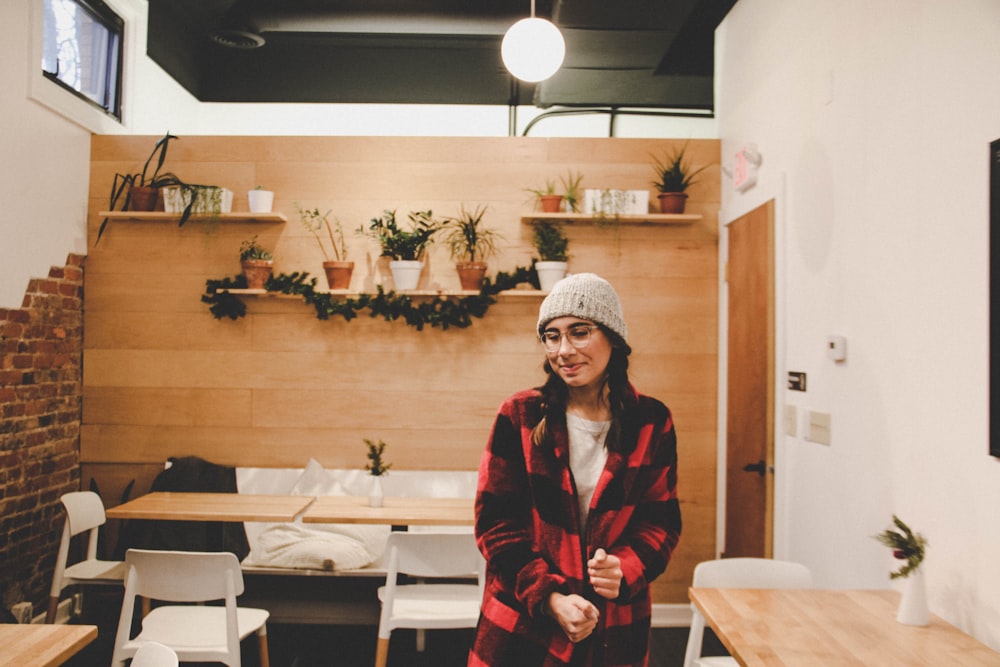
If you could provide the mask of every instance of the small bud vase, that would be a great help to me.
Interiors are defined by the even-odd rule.
[[[922,568],[917,567],[905,578],[904,586],[897,614],[897,621],[903,624],[915,626],[927,626],[930,621],[930,614],[927,600],[926,585]]]
[[[384,497],[381,476],[373,476],[371,492],[369,498],[369,506],[373,508],[382,507]]]

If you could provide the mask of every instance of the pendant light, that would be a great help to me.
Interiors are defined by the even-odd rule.
[[[544,80],[552,76],[560,67],[565,55],[565,42],[558,28],[547,20],[535,17],[535,1],[531,0],[531,17],[520,20],[510,27],[502,40],[501,55],[505,66],[512,75],[521,80],[532,83]]]

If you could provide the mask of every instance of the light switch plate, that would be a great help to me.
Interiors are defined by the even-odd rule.
[[[816,411],[808,411],[808,417],[806,439],[819,444],[831,445],[831,418],[830,414]]]
[[[794,405],[785,404],[783,415],[784,423],[784,429],[785,435],[793,437],[797,435],[798,418],[797,407]]]

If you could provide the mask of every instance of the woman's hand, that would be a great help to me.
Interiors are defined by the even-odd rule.
[[[558,623],[572,643],[576,643],[588,637],[596,627],[599,616],[597,608],[590,602],[581,596],[574,594],[567,595],[557,592],[550,595],[548,604],[549,608],[549,613]]]
[[[617,556],[607,553],[604,549],[598,548],[593,556],[587,563],[590,582],[595,592],[602,597],[613,601],[619,596],[621,581],[623,577],[620,560]]]

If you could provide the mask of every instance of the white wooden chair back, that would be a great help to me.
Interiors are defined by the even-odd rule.
[[[175,651],[166,645],[156,642],[149,642],[139,647],[132,659],[129,667],[179,667],[179,660]]]
[[[386,551],[387,575],[385,584],[377,591],[382,604],[379,626],[376,667],[384,667],[387,661],[390,633],[397,628],[414,628],[418,630],[418,650],[422,648],[422,629],[463,628],[475,627],[478,620],[484,585],[485,561],[477,547],[473,533],[392,532],[387,540]],[[398,583],[399,575],[407,575],[423,579],[476,577],[476,583]]]
[[[121,585],[124,577],[124,564],[120,561],[105,561],[97,559],[99,528],[106,523],[105,510],[100,496],[90,490],[64,494],[60,499],[66,513],[60,544],[55,564],[50,592],[49,607],[46,616],[46,623],[54,623],[60,596],[65,587],[75,584]],[[68,560],[72,538],[82,533],[87,533],[86,559],[70,564]]]
[[[126,554],[126,580],[121,614],[115,640],[112,663],[113,667],[121,666],[148,642],[161,642],[173,649],[184,662],[221,662],[232,667],[240,667],[240,641],[255,632],[260,644],[261,665],[268,667],[266,632],[267,610],[239,608],[236,599],[244,590],[242,575],[237,557],[229,552],[191,552],[130,549]],[[224,600],[225,605],[157,605],[142,619],[142,628],[136,637],[130,638],[132,622],[137,596],[155,601],[191,603]]]

